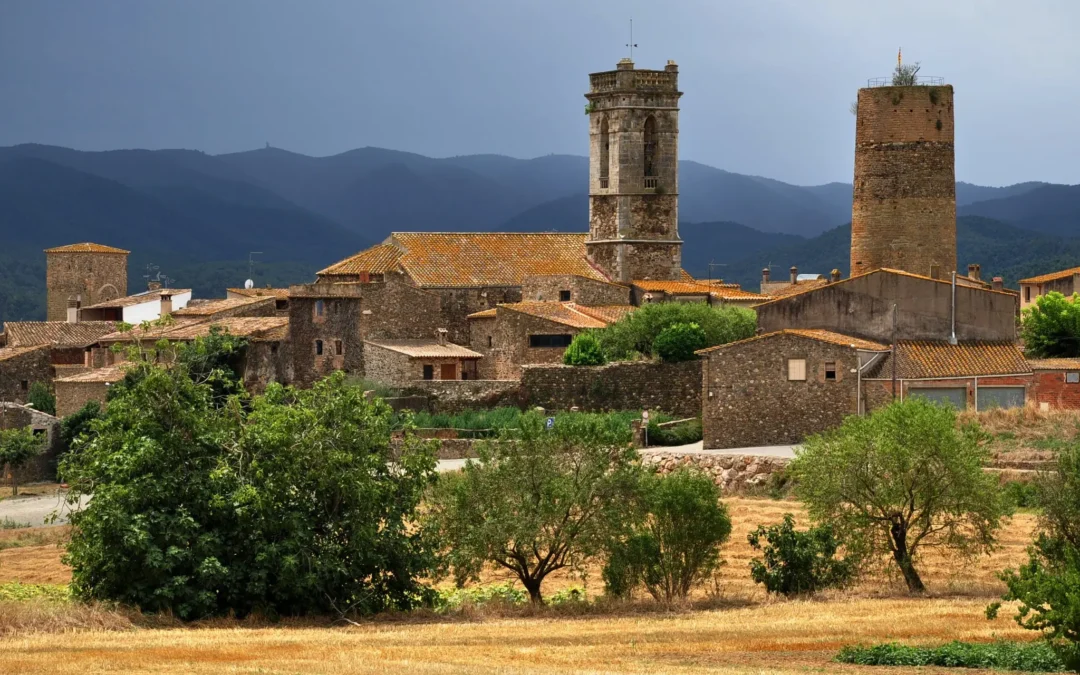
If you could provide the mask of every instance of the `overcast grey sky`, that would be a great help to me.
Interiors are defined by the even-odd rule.
[[[972,182],[997,186],[1031,179],[1080,184],[1080,86],[1080,3],[1070,0],[700,0],[377,0],[0,0],[0,145],[35,142],[96,150],[122,148],[189,148],[221,153],[271,145],[307,154],[324,155],[370,145],[441,156],[487,152],[529,157],[551,153],[587,154],[586,121],[583,111],[588,72],[611,69],[626,50],[629,16],[634,16],[637,66],[655,69],[674,58],[682,73],[681,158],[806,185],[852,179],[854,120],[848,107],[867,78],[889,74],[900,45],[906,61],[921,61],[924,74],[943,76],[956,87],[957,177]]]

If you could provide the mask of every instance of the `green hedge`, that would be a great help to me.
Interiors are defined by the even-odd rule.
[[[1065,672],[1065,666],[1049,644],[1045,642],[1019,643],[1002,641],[991,643],[967,643],[957,641],[935,647],[917,647],[892,643],[869,646],[849,646],[842,649],[836,657],[836,662],[875,666],[931,666],[1010,670],[1033,672]]]

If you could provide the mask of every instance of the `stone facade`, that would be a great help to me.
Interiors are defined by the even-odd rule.
[[[773,475],[784,472],[791,460],[778,457],[742,455],[716,455],[683,453],[668,451],[661,449],[653,449],[642,452],[642,464],[647,467],[654,467],[659,473],[666,474],[686,465],[701,471],[710,476],[725,495],[765,492],[768,488]]]
[[[635,362],[618,362],[596,367],[579,367],[560,365],[528,365],[522,368],[521,386],[523,402],[530,406],[539,406],[552,410],[567,410],[574,407],[589,411],[634,410],[657,410],[680,417],[695,417],[701,414],[702,361],[690,361],[681,363]]]
[[[769,333],[788,328],[824,329],[872,340],[890,342],[893,337],[893,305],[896,305],[896,340],[946,340],[951,333],[952,297],[951,283],[879,270],[870,274],[847,279],[805,292],[758,305],[756,309],[760,333]],[[1017,313],[1017,297],[1010,293],[958,285],[956,291],[956,333],[959,340],[1011,341],[1016,339]]]
[[[777,334],[735,343],[708,352],[704,355],[703,398],[702,418],[704,447],[717,449],[792,444],[799,443],[808,436],[839,425],[846,416],[856,413],[859,387],[857,372],[860,362],[859,352],[850,347],[788,334]],[[801,360],[804,364],[805,379],[790,380],[789,360]],[[831,365],[832,378],[826,377]]]
[[[243,355],[242,376],[245,387],[253,393],[262,393],[270,383],[290,384],[293,380],[293,372],[290,345],[287,341],[250,340]]]
[[[50,349],[47,345],[39,347],[10,347],[0,348],[0,401],[25,403],[29,388],[34,382],[50,383],[53,378],[53,368],[50,362]]]
[[[71,381],[59,380],[55,382],[57,416],[62,418],[77,412],[89,402],[94,401],[104,405],[110,383],[102,381]]]
[[[401,387],[412,386],[416,381],[425,379],[425,368],[430,368],[431,380],[478,380],[476,362],[482,359],[414,357],[370,342],[364,342],[364,370],[366,378],[385,385]],[[444,377],[449,369],[452,369],[453,377]]]
[[[582,330],[542,318],[505,308],[499,308],[495,319],[494,338],[495,347],[481,351],[485,356],[485,360],[491,360],[494,364],[494,380],[516,380],[521,378],[522,366],[530,364],[561,364],[566,347],[531,347],[530,342],[532,336],[545,335],[574,336]]]
[[[957,269],[953,102],[953,88],[949,85],[938,86],[876,87],[859,89],[857,106],[856,139],[852,224],[851,273],[855,275],[881,268],[899,269],[918,274],[945,277]]]
[[[605,282],[575,275],[553,275],[531,277],[527,278],[522,286],[521,297],[525,302],[571,302],[585,306],[628,305],[631,298],[631,289],[627,286]]]
[[[45,438],[45,449],[43,453],[31,460],[17,471],[16,478],[19,484],[55,480],[57,460],[61,447],[59,428],[61,423],[58,418],[22,405],[4,402],[0,402],[0,429],[4,430],[31,427],[35,434]],[[0,474],[5,482],[10,484],[11,476],[11,468],[5,465],[0,465]]]
[[[497,320],[496,314],[491,316],[475,317],[469,320],[470,338],[468,343],[470,348],[484,355],[477,365],[477,375],[478,379],[490,380],[497,379],[497,362],[500,358],[501,351],[495,344],[495,339]]]
[[[623,283],[636,279],[679,279],[681,272],[681,241],[678,234],[678,105],[681,94],[678,90],[678,68],[672,61],[661,71],[635,69],[632,61],[623,59],[614,71],[590,74],[589,108],[590,144],[590,233],[586,246],[588,258],[612,280]]]
[[[51,250],[46,252],[47,321],[66,321],[70,300],[78,299],[82,307],[116,299],[127,295],[127,252],[118,252]]]

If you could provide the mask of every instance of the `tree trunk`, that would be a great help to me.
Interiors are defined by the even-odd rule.
[[[530,596],[530,600],[533,605],[542,605],[543,601],[540,587],[542,579],[538,579],[531,577],[521,577],[520,579]]]
[[[894,522],[891,527],[891,535],[894,546],[894,558],[903,575],[909,591],[916,593],[921,593],[925,591],[925,587],[913,564],[906,542],[907,532],[906,525]]]

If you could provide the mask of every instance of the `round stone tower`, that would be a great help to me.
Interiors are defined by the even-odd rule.
[[[910,86],[872,86],[858,90],[851,250],[851,274],[856,275],[880,268],[894,268],[918,274],[944,278],[957,268],[954,145],[953,88],[934,79],[931,84]]]
[[[632,61],[624,59],[617,64],[616,70],[591,74],[587,108],[590,126],[590,229],[586,247],[588,259],[614,281],[627,282],[635,280],[677,280],[681,278],[681,240],[678,234],[678,105],[681,94],[678,90],[678,66],[670,60],[664,70],[636,70]]]
[[[127,296],[127,257],[129,252],[122,249],[91,243],[81,243],[46,249],[47,321],[62,321],[74,319],[67,310]]]

